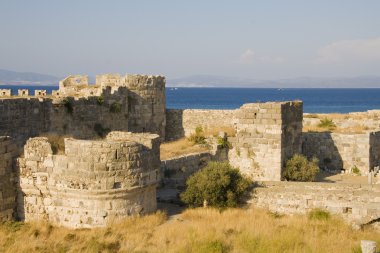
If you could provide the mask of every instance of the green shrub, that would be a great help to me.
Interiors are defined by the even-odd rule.
[[[324,118],[325,119],[321,119],[319,125],[318,123],[318,127],[330,129],[328,130],[332,130],[336,128],[336,126],[334,122],[330,119]]]
[[[101,94],[101,96],[97,97],[97,104],[99,105],[103,105],[104,103],[104,98]]]
[[[62,102],[65,108],[66,108],[66,112],[70,114],[74,113],[73,112],[73,106],[70,100],[66,98],[66,100],[65,98]]]
[[[195,128],[195,133],[191,134],[188,140],[194,143],[195,144],[206,144],[206,137],[204,135],[203,127],[199,126]]]
[[[100,123],[96,123],[93,128],[96,133],[99,137],[104,138],[110,131],[110,129],[108,128],[104,128]]]
[[[122,111],[121,104],[117,102],[115,102],[111,104],[110,108],[110,112],[115,113],[120,113]]]
[[[225,149],[230,148],[228,149],[232,148],[232,144],[229,142],[227,138],[219,137],[217,139],[217,144],[221,147]]]
[[[310,181],[314,181],[316,176],[319,171],[318,163],[318,159],[314,158],[310,161],[308,161],[306,157],[302,155],[296,153],[293,157],[286,162],[286,165],[282,172],[282,178],[291,181],[304,181],[302,182]]]
[[[209,206],[218,207],[233,207],[237,206],[240,200],[250,187],[251,181],[241,175],[238,169],[231,167],[228,163],[210,162],[207,166],[194,174],[187,180],[186,184],[187,186],[185,191],[181,195],[181,200],[190,206],[195,207],[204,205],[203,204],[206,200]]]
[[[351,169],[352,173],[353,173],[357,175],[361,175],[361,173],[358,167],[356,165]]]
[[[310,211],[308,215],[308,218],[311,220],[329,220],[330,218],[330,213],[327,211],[320,209],[315,209],[311,211]]]

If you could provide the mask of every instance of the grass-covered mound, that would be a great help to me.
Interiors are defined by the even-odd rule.
[[[360,240],[364,239],[377,241],[380,246],[380,233],[370,230],[355,231],[341,220],[333,216],[328,216],[314,213],[310,215],[285,216],[271,213],[260,209],[227,209],[223,211],[206,208],[200,208],[186,211],[177,217],[167,221],[165,214],[159,213],[138,218],[132,218],[117,222],[105,228],[73,230],[55,227],[44,223],[33,223],[27,224],[15,223],[0,225],[0,252],[121,252],[258,252],[262,253],[269,252],[327,252],[342,253],[359,252]]]

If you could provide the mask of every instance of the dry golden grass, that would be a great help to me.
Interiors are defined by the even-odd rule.
[[[306,118],[316,118],[323,119],[325,118],[334,120],[334,119],[338,120],[351,119],[359,120],[373,117],[373,115],[363,112],[364,113],[345,114],[334,113],[324,114],[304,114],[303,117]]]
[[[320,127],[316,125],[304,125],[302,131],[305,132],[327,132],[325,131],[340,133],[354,133],[358,134],[359,133],[363,133],[368,130],[370,130],[370,128],[366,126],[362,125],[358,125],[350,127],[343,128],[341,127],[337,127],[333,129],[323,128],[325,127]]]
[[[263,252],[332,252],[337,253],[358,252],[361,239],[375,240],[380,244],[380,233],[369,229],[360,231],[353,230],[340,219],[333,217],[327,220],[309,220],[306,215],[286,216],[277,215],[260,209],[228,209],[222,212],[214,209],[192,209],[168,221],[164,213],[159,212],[155,214],[138,218],[131,218],[112,224],[106,228],[74,230],[63,228],[53,227],[45,223],[34,223],[26,224],[14,223],[0,226],[0,252]]]
[[[196,145],[192,142],[185,138],[183,138],[178,140],[170,142],[162,143],[160,147],[160,160],[164,160],[182,155],[187,154],[199,152],[203,152],[208,150],[208,148],[204,146]]]

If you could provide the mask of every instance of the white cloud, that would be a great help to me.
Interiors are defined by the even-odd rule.
[[[253,50],[249,49],[248,49],[240,55],[240,63],[247,64],[248,64],[252,63],[255,57],[255,52]]]
[[[274,64],[280,64],[286,61],[285,60],[285,59],[281,57],[272,57],[264,56],[259,58],[261,62],[265,63]]]
[[[315,63],[321,64],[330,63],[342,63],[346,64],[357,63],[380,61],[380,38],[370,38],[372,39],[349,40],[345,40],[334,42],[324,47],[319,50],[316,58]]]

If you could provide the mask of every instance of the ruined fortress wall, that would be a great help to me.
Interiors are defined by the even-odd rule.
[[[120,87],[115,91],[111,91],[111,89],[105,89],[100,97],[91,96],[89,97],[74,98],[70,97],[54,101],[49,116],[50,125],[48,131],[62,135],[72,136],[76,138],[86,138],[103,137],[107,132],[115,130],[120,130],[128,131],[128,89]]]
[[[11,138],[2,136],[4,137],[0,137],[0,222],[8,221],[13,219],[13,213],[16,206],[16,193],[15,182],[14,163],[14,159],[17,154],[17,149]]]
[[[201,153],[197,153],[189,154],[169,159],[162,161],[160,170],[162,185],[164,187],[170,188],[185,187],[186,180],[193,174],[206,165],[212,158],[211,152],[203,152]]]
[[[236,118],[236,110],[203,110],[187,109],[183,110],[179,109],[166,109],[166,140],[173,140],[181,138],[185,136],[189,136],[195,132],[196,127],[200,126],[206,131],[216,129],[230,128],[233,129],[235,128]]]
[[[55,133],[61,135],[66,135],[78,138],[92,138],[104,135],[109,131],[114,130],[128,130],[128,89],[121,87],[113,93],[109,89],[104,89],[101,102],[98,97],[76,98],[71,97],[63,98],[22,98],[0,99],[0,135],[8,135],[15,139],[16,143],[21,147],[28,138],[49,132]],[[117,107],[115,111],[111,109]]]
[[[287,160],[291,158],[295,153],[301,153],[302,135],[303,111],[303,102],[293,102],[291,103],[287,103],[283,104],[281,109],[282,119],[282,166],[284,166]]]
[[[241,171],[256,180],[272,180],[277,181],[281,180],[281,171],[286,161],[295,153],[300,152],[300,145],[302,130],[302,102],[283,102],[279,103],[266,103],[244,104],[238,111],[237,116],[238,120],[237,125],[237,135],[234,142],[234,146],[229,153],[229,160],[232,165],[240,168]]]
[[[125,86],[129,89],[129,94],[128,98],[129,102],[129,115],[128,119],[129,125],[129,130],[133,132],[147,132],[156,133],[160,135],[162,139],[165,139],[165,131],[166,119],[165,110],[166,106],[165,91],[165,78],[161,76],[126,75],[122,80],[125,82]]]
[[[11,99],[0,99],[0,136],[11,136],[15,141],[19,145],[23,144],[27,138],[38,135],[39,133],[48,131],[50,127],[50,113],[52,109],[52,99],[46,99],[40,100],[36,98],[13,98]]]
[[[85,140],[65,139],[65,147],[64,154],[54,154],[47,138],[37,137],[29,140],[25,146],[24,157],[19,159],[20,169],[20,185],[17,210],[19,218],[26,220],[47,220],[55,224],[71,227],[88,227],[103,226],[113,219],[135,214],[149,213],[156,210],[156,187],[159,177],[159,164],[156,157],[158,151],[135,141],[125,140],[118,140],[112,137],[102,140],[95,141]],[[150,146],[157,149],[158,135],[145,135],[140,137],[145,144],[151,140]]]
[[[265,182],[263,187],[257,187],[254,191],[250,202],[259,207],[267,208],[273,212],[289,214],[296,213],[305,213],[313,209],[318,208],[324,209],[334,213],[339,214],[347,221],[356,225],[366,224],[380,218],[380,185],[362,185],[358,184],[354,185],[349,184],[327,183],[279,182]]]
[[[370,171],[375,169],[375,167],[379,167],[380,165],[380,132],[371,132],[369,135],[369,147],[370,145],[369,154],[369,158],[370,156],[369,163],[369,169]]]
[[[379,155],[380,148],[378,143],[379,137],[379,133],[365,133],[361,134],[337,133],[323,132],[315,133],[309,132],[311,133],[303,133],[302,153],[310,158],[314,156],[319,159],[319,164],[321,168],[334,171],[345,170],[350,173],[355,166],[359,169],[362,175],[367,175],[370,169],[371,169],[379,163]]]

